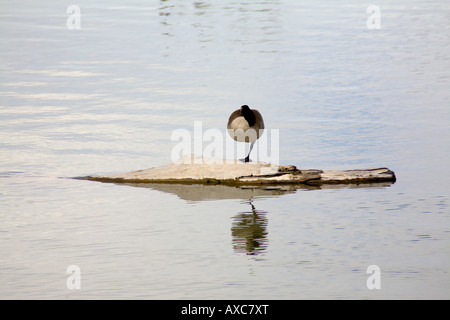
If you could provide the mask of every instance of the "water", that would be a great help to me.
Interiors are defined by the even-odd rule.
[[[0,3],[0,297],[4,299],[106,299],[125,298],[152,299],[444,299],[450,298],[449,157],[450,6],[444,1],[420,1],[380,2],[381,30],[367,29],[367,5],[354,1],[259,1],[244,2],[134,1],[78,1],[81,11],[81,30],[67,29],[67,5],[54,1]],[[229,114],[244,103],[257,108],[264,114],[266,127],[280,129],[280,162],[303,168],[335,169],[387,167],[396,172],[398,180],[394,185],[320,189],[262,190],[193,186],[117,185],[70,179],[77,176],[142,169],[169,163],[173,142],[169,141],[172,131],[180,127],[192,130],[194,121],[202,121],[203,128],[224,128]],[[368,265],[379,265],[381,272],[381,289],[369,290],[366,285]],[[67,289],[67,269],[72,264],[81,269],[81,289]]]

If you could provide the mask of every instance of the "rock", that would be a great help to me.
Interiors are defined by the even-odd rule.
[[[174,163],[164,166],[112,175],[82,177],[82,179],[105,182],[126,183],[161,183],[202,184],[247,185],[261,185],[274,184],[278,185],[291,184],[321,185],[326,184],[355,184],[389,182],[394,183],[396,179],[394,172],[386,168],[347,170],[334,170],[298,169],[292,165],[273,165],[268,163],[254,162],[244,163],[238,160],[201,158],[189,155]]]

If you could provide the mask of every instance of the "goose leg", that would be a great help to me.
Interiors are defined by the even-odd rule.
[[[244,162],[250,162],[250,158],[249,157],[252,150],[255,142],[252,142],[250,148],[249,152],[247,156],[244,160]]]

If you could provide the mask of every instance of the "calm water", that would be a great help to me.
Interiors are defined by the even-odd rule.
[[[67,4],[56,1],[1,1],[0,7],[0,299],[74,299],[82,298],[197,299],[414,299],[450,299],[449,159],[450,155],[450,7],[447,1],[379,1],[381,29],[367,29],[367,5],[357,1],[205,1],[78,1],[81,11],[81,30],[67,28]],[[301,168],[344,169],[387,166],[396,172],[398,180],[394,185],[320,189],[254,190],[210,186],[119,185],[69,179],[78,176],[142,169],[169,163],[172,147],[171,132],[179,127],[192,130],[194,121],[202,121],[204,128],[224,128],[229,114],[243,103],[257,108],[264,114],[266,127],[280,129],[280,162]],[[378,265],[381,270],[381,289],[369,290],[366,285],[368,265]],[[66,268],[76,264],[81,269],[81,289],[68,290]]]

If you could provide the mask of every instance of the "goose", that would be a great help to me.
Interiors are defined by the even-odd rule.
[[[264,127],[264,123],[263,118],[259,111],[255,109],[250,109],[248,105],[242,105],[239,109],[235,110],[230,116],[228,122],[227,127],[229,135],[236,141],[241,142],[251,143],[249,152],[247,156],[244,160],[244,162],[250,162],[250,154],[257,139],[262,135]]]

